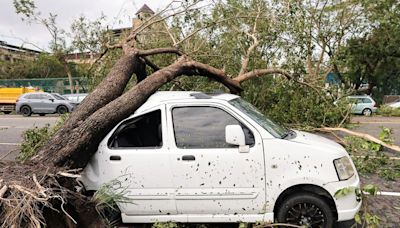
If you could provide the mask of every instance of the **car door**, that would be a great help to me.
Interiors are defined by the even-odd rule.
[[[41,102],[41,98],[39,93],[34,93],[27,96],[28,102],[27,104],[31,107],[33,113],[38,113],[42,112],[43,108],[43,106]]]
[[[172,182],[172,177],[167,150],[167,140],[165,140],[165,129],[166,125],[165,120],[165,109],[157,108],[124,121],[116,128],[114,132],[103,140],[99,147],[98,152],[90,165],[96,167],[95,163],[100,163],[97,167],[103,167],[100,175],[103,182],[117,181],[120,187],[128,198],[130,203],[120,203],[119,205],[123,216],[146,215],[159,215],[176,214],[176,208],[174,198],[174,190]]]
[[[40,104],[41,110],[41,112],[46,113],[51,113],[55,112],[55,111],[57,107],[56,99],[52,96],[48,94],[42,93],[44,94],[40,94],[40,100],[41,106]]]
[[[171,135],[171,162],[174,183],[176,188],[176,202],[178,213],[183,214],[249,214],[262,213],[265,202],[265,179],[263,147],[260,135],[253,127],[244,121],[232,111],[218,104],[212,105],[205,104],[198,106],[176,105],[167,105],[169,135]],[[250,146],[248,153],[240,153],[237,146],[230,145],[225,142],[225,129],[226,125],[241,125],[246,137],[246,144]]]

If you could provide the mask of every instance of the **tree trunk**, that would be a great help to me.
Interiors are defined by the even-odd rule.
[[[39,157],[44,157],[67,146],[69,142],[68,137],[71,133],[71,131],[80,126],[86,118],[87,118],[97,110],[120,96],[123,92],[133,73],[143,75],[144,67],[137,54],[131,52],[121,57],[115,64],[104,80],[90,93],[70,116],[61,129],[50,139],[48,143],[44,145],[33,159],[35,161],[40,161]]]
[[[42,162],[59,167],[70,168],[84,168],[92,155],[96,152],[98,144],[111,129],[118,123],[132,114],[156,91],[162,86],[176,77],[184,74],[189,75],[201,75],[213,78],[218,81],[224,84],[234,92],[240,91],[240,86],[238,82],[234,81],[225,75],[223,71],[211,67],[207,65],[195,62],[182,56],[179,60],[169,66],[157,71],[139,83],[124,94],[106,105],[100,108],[77,126],[70,130],[67,137],[61,135],[56,138],[55,137],[50,141],[55,144],[48,147],[57,147],[56,151],[45,147],[40,152],[33,160],[38,162]],[[60,147],[60,144],[65,146]]]
[[[60,60],[67,75],[69,83],[70,93],[73,94],[74,92],[74,87],[72,78],[72,74],[68,66],[68,64],[64,58]]]

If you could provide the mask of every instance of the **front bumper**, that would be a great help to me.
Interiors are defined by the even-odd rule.
[[[360,209],[362,204],[361,197],[356,195],[356,191],[352,191],[344,196],[339,197],[335,197],[335,193],[339,190],[345,188],[360,189],[360,182],[357,172],[350,179],[343,181],[337,181],[328,183],[324,186],[329,192],[333,198],[335,202],[337,210],[338,216],[338,221],[345,221],[354,219],[355,215]]]

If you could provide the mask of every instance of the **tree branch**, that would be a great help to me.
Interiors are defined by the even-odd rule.
[[[231,93],[237,94],[241,92],[243,90],[239,82],[227,76],[225,72],[223,70],[215,68],[209,65],[198,62],[191,60],[186,63],[186,69],[183,73],[189,75],[194,75],[205,76],[213,79],[223,84],[229,89]]]
[[[288,79],[292,79],[293,78],[290,73],[282,69],[278,68],[270,68],[266,69],[258,69],[242,74],[237,77],[232,80],[234,80],[240,83],[242,83],[242,82],[255,77],[259,77],[268,74],[279,74],[284,76]]]
[[[147,65],[151,68],[152,68],[154,72],[160,70],[160,68],[150,60],[146,57],[140,57],[145,63]]]
[[[247,35],[253,39],[253,44],[251,45],[250,46],[247,51],[243,61],[242,64],[239,74],[239,76],[243,74],[247,71],[247,69],[250,59],[250,57],[254,50],[259,44],[259,42],[256,35],[257,25],[257,24],[261,11],[260,7],[258,7],[258,12],[256,18],[255,17],[253,28],[251,33],[247,32],[245,32]]]
[[[179,55],[180,56],[184,54],[178,49],[176,48],[156,48],[154,49],[146,50],[142,50],[138,51],[138,55],[142,57],[153,55],[162,54],[170,53]]]
[[[339,131],[355,136],[362,138],[368,141],[376,143],[384,147],[388,148],[397,152],[400,152],[400,147],[396,145],[391,145],[384,142],[368,134],[356,132],[343,128],[337,127],[339,128],[335,128],[326,127],[322,128],[318,128],[314,130],[326,132]]]

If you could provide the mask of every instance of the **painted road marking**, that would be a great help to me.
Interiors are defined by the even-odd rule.
[[[0,126],[0,129],[8,129],[12,128],[17,129],[28,129],[38,127],[44,127],[46,124],[42,126],[34,126],[36,125],[30,126]]]
[[[400,124],[400,122],[354,122],[356,123],[352,123],[355,124]]]
[[[377,195],[388,196],[395,196],[400,197],[400,192],[385,192],[381,191],[377,193]]]
[[[32,120],[51,120],[58,119],[61,117],[18,117],[12,118],[8,117],[4,118],[0,117],[0,120],[29,120],[27,121]]]
[[[7,145],[18,146],[22,144],[18,143],[0,143],[0,145]]]

